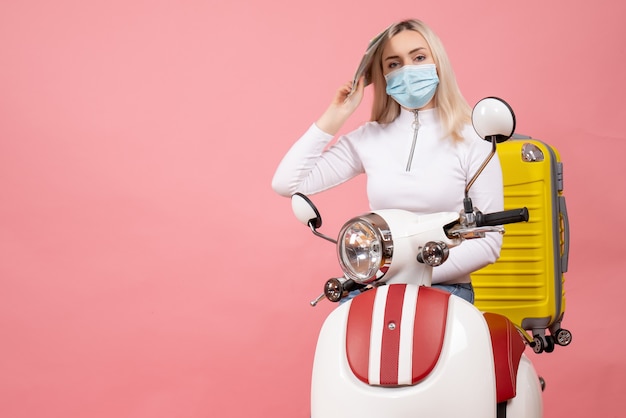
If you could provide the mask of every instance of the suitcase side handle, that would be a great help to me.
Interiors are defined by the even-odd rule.
[[[562,221],[563,233],[563,251],[561,257],[561,272],[563,273],[567,272],[568,268],[569,254],[570,231],[569,226],[569,222],[565,200],[565,196],[560,195],[558,201],[560,220]]]

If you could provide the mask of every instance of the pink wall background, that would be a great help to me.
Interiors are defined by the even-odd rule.
[[[317,332],[331,305],[311,309],[307,302],[318,294],[325,279],[339,272],[331,245],[315,238],[291,216],[289,200],[274,195],[269,186],[273,170],[287,148],[324,109],[336,88],[350,77],[368,40],[392,21],[415,16],[428,22],[444,40],[466,98],[472,103],[489,94],[505,98],[516,110],[519,130],[557,146],[565,163],[565,184],[572,234],[565,326],[575,335],[571,346],[532,358],[548,385],[544,396],[546,416],[623,416],[620,400],[626,386],[621,319],[626,315],[623,247],[618,236],[624,228],[624,123],[625,5],[612,1],[525,1],[376,2],[200,1],[21,1],[0,4],[0,417],[192,417],[308,416],[310,370]],[[366,209],[362,179],[315,197],[325,219],[325,231],[333,235],[345,219]],[[364,104],[346,130],[368,118],[368,103]]]

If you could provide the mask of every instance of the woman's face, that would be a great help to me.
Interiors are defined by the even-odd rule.
[[[435,64],[434,60],[427,42],[421,34],[413,30],[403,30],[391,38],[383,48],[382,59],[383,76],[406,65]]]

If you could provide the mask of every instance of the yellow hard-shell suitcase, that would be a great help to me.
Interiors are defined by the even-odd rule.
[[[567,270],[569,249],[569,226],[563,190],[563,165],[556,149],[538,140],[517,136],[506,142],[499,144],[497,149],[503,172],[505,210],[527,206],[529,213],[529,222],[505,225],[501,255],[497,262],[474,273],[471,278],[475,289],[475,304],[480,310],[503,314],[522,329],[532,333],[527,337],[536,353],[553,351],[555,345],[568,345],[571,341],[571,331],[561,328],[565,307],[564,274]]]

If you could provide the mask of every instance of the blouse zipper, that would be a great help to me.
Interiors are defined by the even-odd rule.
[[[416,145],[417,137],[419,130],[420,126],[418,118],[418,110],[416,109],[412,112],[414,112],[414,120],[412,124],[412,125],[414,131],[413,140],[406,168],[406,171],[409,172],[411,168],[414,153]]]

